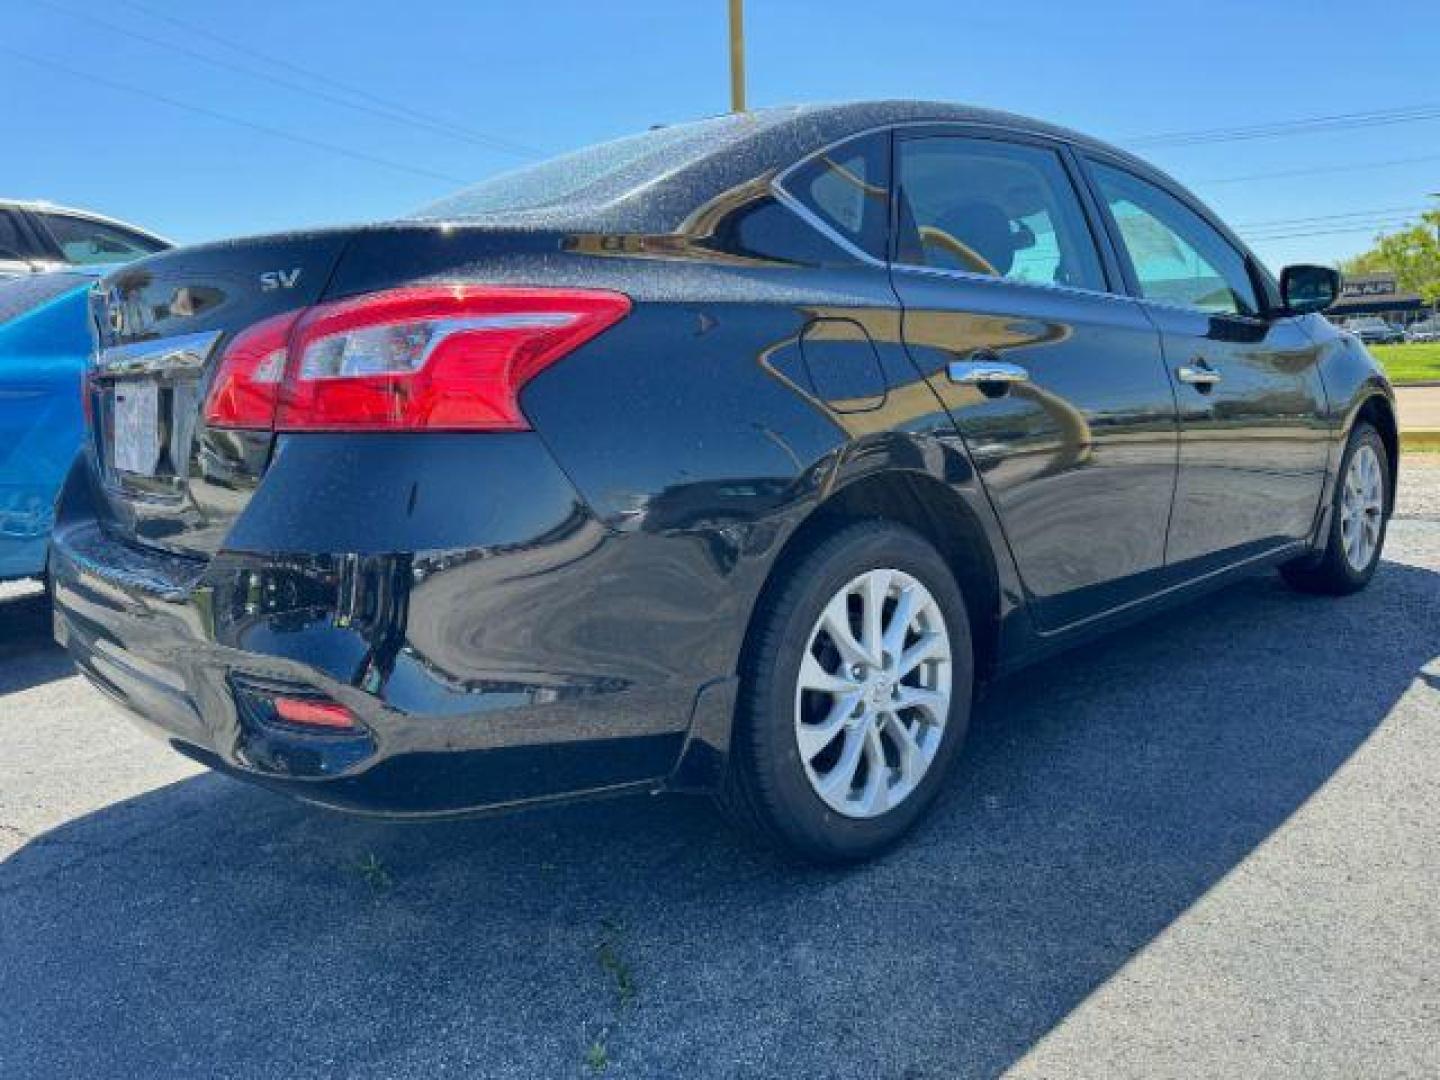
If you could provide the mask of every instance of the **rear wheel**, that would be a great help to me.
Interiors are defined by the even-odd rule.
[[[1375,429],[1367,423],[1360,423],[1352,430],[1341,465],[1340,479],[1333,496],[1326,546],[1319,556],[1283,566],[1280,572],[1289,585],[1303,591],[1334,595],[1348,594],[1363,588],[1374,574],[1382,552],[1388,520],[1390,474],[1385,444]]]
[[[973,661],[968,619],[961,591],[938,553],[918,533],[888,522],[868,522],[844,528],[798,560],[760,614],[746,659],[741,700],[722,804],[740,821],[791,854],[815,861],[851,861],[873,856],[904,836],[934,800],[965,736],[971,700]]]

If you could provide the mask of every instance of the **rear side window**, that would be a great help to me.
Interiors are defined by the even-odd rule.
[[[13,212],[0,209],[0,260],[30,259],[36,256],[28,242],[22,235],[18,218]]]
[[[898,183],[900,210],[899,263],[952,270],[1040,285],[1056,285],[1102,291],[1106,286],[1099,256],[1074,188],[1058,154],[1042,147],[982,138],[952,136],[904,138],[898,146]]]
[[[70,215],[46,213],[40,216],[69,263],[76,265],[100,265],[130,261],[163,249],[164,245],[157,241],[107,223]]]
[[[885,258],[890,180],[889,173],[889,137],[887,133],[871,133],[841,144],[802,163],[784,178],[782,187],[833,231],[876,260]]]
[[[1145,298],[1219,314],[1253,315],[1259,311],[1257,296],[1243,256],[1200,215],[1164,190],[1123,170],[1091,160],[1095,180],[1117,226]]]

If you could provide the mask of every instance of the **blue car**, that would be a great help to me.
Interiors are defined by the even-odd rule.
[[[83,427],[81,381],[91,347],[88,316],[88,292],[94,278],[89,274],[64,272],[0,280],[0,580],[44,575],[56,494],[81,442]]]

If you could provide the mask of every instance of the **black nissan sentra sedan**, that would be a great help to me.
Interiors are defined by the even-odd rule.
[[[97,350],[86,388],[91,435],[60,496],[52,569],[57,633],[93,684],[195,760],[306,799],[359,812],[414,819],[625,791],[705,791],[781,849],[815,860],[863,859],[896,840],[927,810],[960,750],[976,689],[1004,672],[1248,573],[1274,566],[1297,589],[1340,595],[1363,587],[1375,571],[1392,506],[1398,451],[1392,390],[1362,345],[1319,316],[1340,291],[1335,271],[1299,265],[1276,280],[1199,201],[1143,161],[1075,133],[1015,116],[946,105],[898,102],[772,109],[653,130],[500,176],[394,223],[246,239],[161,253],[109,275],[93,294]]]

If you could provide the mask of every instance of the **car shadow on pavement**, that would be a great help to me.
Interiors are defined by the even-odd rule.
[[[930,821],[890,857],[843,872],[790,867],[729,832],[699,799],[629,799],[463,823],[399,827],[342,817],[207,774],[112,806],[32,840],[0,867],[0,1074],[49,1076],[340,1075],[570,1076],[603,1059],[611,1076],[959,1077],[995,1075],[1014,1061],[1249,854],[1342,766],[1440,650],[1440,574],[1389,563],[1366,594],[1337,601],[1297,596],[1269,578],[1242,583],[1178,613],[1087,647],[1000,685],[979,708],[963,763]]]
[[[0,696],[37,686],[75,674],[74,664],[52,637],[51,610],[48,598],[38,589],[0,597]]]

